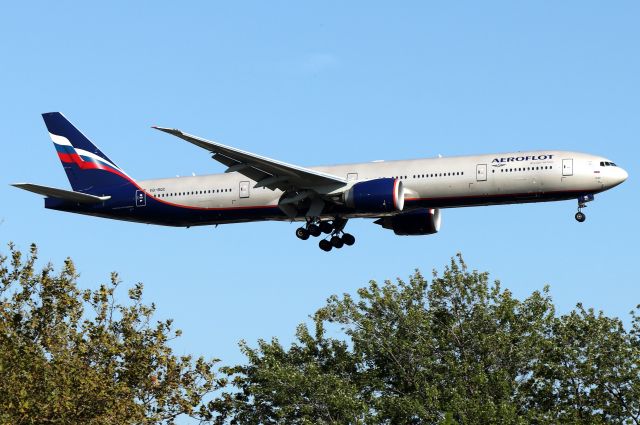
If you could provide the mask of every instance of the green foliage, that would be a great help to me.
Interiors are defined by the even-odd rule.
[[[116,302],[115,297],[119,282],[117,274],[112,274],[110,284],[102,285],[95,291],[80,290],[76,283],[78,275],[70,258],[57,274],[51,265],[36,271],[37,250],[33,244],[27,257],[10,245],[10,257],[0,257],[0,424],[40,423],[90,423],[94,424],[135,423],[172,423],[180,414],[199,418],[211,416],[202,405],[203,397],[216,388],[213,371],[214,361],[175,356],[168,344],[170,340],[179,336],[181,331],[173,329],[171,320],[152,323],[155,306],[142,304],[142,284],[136,285],[128,291],[129,302],[125,305]]]
[[[459,255],[454,258],[441,276],[435,273],[430,285],[418,271],[408,281],[386,282],[382,285],[372,282],[354,298],[347,294],[332,297],[313,317],[313,333],[306,324],[298,327],[296,341],[286,350],[275,338],[269,342],[260,339],[255,349],[242,342],[241,347],[248,359],[248,364],[222,368],[229,380],[229,387],[208,405],[219,423],[291,423],[295,424],[366,423],[409,424],[417,423],[464,424],[640,423],[640,318],[632,312],[632,329],[627,333],[620,320],[586,310],[580,305],[568,315],[557,316],[547,288],[522,300],[516,299],[497,282],[489,283],[488,274],[469,270]],[[342,337],[329,337],[327,329],[340,333]]]
[[[25,256],[10,245],[10,257],[0,257],[0,424],[47,423],[173,423],[181,414],[211,423],[288,424],[557,424],[640,423],[640,314],[632,311],[629,331],[622,322],[579,305],[566,315],[556,315],[547,287],[520,301],[485,273],[469,270],[460,256],[453,258],[442,274],[434,273],[430,283],[417,271],[406,281],[371,283],[354,295],[333,296],[312,317],[311,323],[298,326],[295,342],[286,349],[277,339],[258,341],[257,348],[241,342],[247,364],[220,368],[221,378],[214,376],[215,361],[175,356],[168,344],[181,334],[170,321],[153,321],[155,306],[142,304],[143,285],[138,284],[129,290],[127,303],[117,303],[118,275],[112,274],[111,282],[93,291],[78,289],[75,265],[68,259],[58,274],[51,265],[36,271],[36,246]]]

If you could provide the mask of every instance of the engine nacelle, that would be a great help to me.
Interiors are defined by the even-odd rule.
[[[439,209],[431,209],[423,208],[388,217],[380,218],[374,222],[380,225],[384,228],[393,230],[396,235],[425,235],[437,233],[440,229],[441,223],[441,213]]]
[[[345,204],[349,207],[364,212],[387,212],[402,211],[404,204],[404,190],[402,182],[398,179],[390,178],[381,178],[372,180],[355,183],[350,189],[345,192],[344,197]]]

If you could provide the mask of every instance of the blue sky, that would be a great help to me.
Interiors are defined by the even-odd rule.
[[[0,242],[14,241],[25,250],[32,241],[39,243],[41,259],[59,265],[70,255],[81,272],[80,286],[95,287],[117,269],[127,287],[144,281],[146,300],[158,304],[158,319],[172,317],[185,334],[175,345],[176,351],[222,358],[227,364],[243,361],[236,342],[274,336],[290,342],[296,327],[335,293],[353,293],[372,279],[406,277],[417,267],[429,276],[432,268],[440,269],[460,250],[471,267],[489,271],[520,298],[549,283],[560,312],[566,312],[578,302],[623,318],[640,300],[638,280],[638,143],[640,132],[640,31],[638,2],[403,2],[392,7],[381,2],[179,2],[56,2],[14,2],[4,5],[0,21],[0,122],[2,126]],[[347,229],[357,237],[356,246],[328,254],[294,237],[295,223],[261,223],[182,229],[125,223],[44,210],[40,197],[9,187],[10,182],[26,181],[66,188],[68,184],[39,113],[60,110],[134,179],[222,172],[223,167],[198,148],[150,129],[151,125],[168,126],[291,163],[305,165],[538,149],[576,150],[607,156],[630,172],[626,184],[600,195],[586,208],[587,223],[574,222],[575,202],[444,210],[441,234],[422,237],[398,237],[366,220],[350,221]]]

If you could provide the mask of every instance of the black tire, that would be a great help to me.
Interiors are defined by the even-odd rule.
[[[316,225],[314,224],[310,224],[307,228],[308,231],[310,235],[316,237],[320,236],[321,232],[320,228]]]
[[[332,247],[331,243],[328,240],[324,239],[319,242],[319,246],[323,251],[327,252],[331,251]]]
[[[579,222],[581,223],[585,221],[586,220],[586,216],[585,214],[581,212],[577,212],[575,215],[575,219]]]
[[[344,246],[344,242],[343,241],[340,237],[336,236],[333,236],[330,240],[331,245],[336,248],[339,249],[343,247]]]
[[[302,240],[307,240],[309,237],[309,232],[303,227],[301,227],[295,230],[297,231],[295,232],[297,237]]]
[[[333,229],[333,225],[328,221],[322,221],[320,224],[320,230],[323,232],[321,233],[330,234]]]
[[[342,235],[342,241],[348,246],[352,246],[355,242],[355,238],[353,235],[346,233]]]

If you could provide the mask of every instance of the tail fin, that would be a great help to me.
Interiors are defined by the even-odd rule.
[[[103,153],[59,112],[43,113],[42,115],[49,133],[73,190],[94,195],[103,195],[106,188],[113,188],[124,185],[135,184],[131,178]]]

